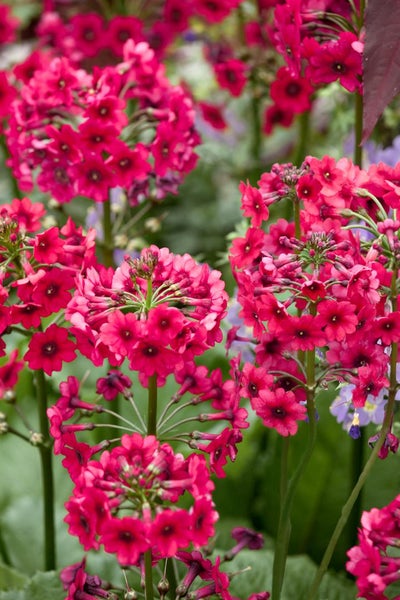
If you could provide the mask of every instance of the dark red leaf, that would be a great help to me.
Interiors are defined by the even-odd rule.
[[[364,110],[363,143],[368,139],[379,117],[385,108],[400,90],[400,0],[368,0],[365,18],[366,37],[363,58]]]

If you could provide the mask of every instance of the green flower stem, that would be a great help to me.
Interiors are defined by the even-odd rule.
[[[282,441],[281,465],[280,480],[280,510],[278,526],[278,531],[274,556],[273,573],[272,598],[279,597],[280,591],[282,586],[289,541],[291,529],[290,515],[287,519],[286,524],[284,510],[288,484],[288,463],[290,444],[290,438],[286,437]]]
[[[105,267],[115,267],[113,252],[114,247],[113,242],[112,220],[111,213],[111,202],[110,197],[103,203],[103,219],[102,223],[103,229],[103,262]],[[118,394],[113,402],[114,413],[119,414],[120,412],[120,399]],[[118,416],[111,416],[111,425],[118,425]],[[106,434],[106,437],[111,437],[111,432]]]
[[[354,153],[354,163],[361,167],[363,159],[363,149],[361,145],[363,125],[363,98],[361,94],[357,92],[354,99],[355,121],[355,130]]]
[[[249,81],[251,92],[250,110],[251,112],[251,127],[250,150],[250,157],[254,165],[258,168],[261,163],[262,137],[261,112],[261,93],[254,76],[251,75]],[[246,22],[245,12],[242,5],[239,5],[237,9],[237,38],[240,44],[244,47],[246,46],[245,26]]]
[[[300,202],[297,196],[296,196],[293,203],[294,209],[294,216],[295,232],[295,236],[297,240],[300,240],[301,236],[300,215]]]
[[[147,312],[150,311],[150,310],[152,306],[153,295],[152,282],[150,278],[147,281],[147,290],[146,301],[146,305],[145,307]]]
[[[146,426],[141,414],[137,406],[133,397],[128,395],[127,399],[135,413],[136,417],[138,420],[142,431],[146,431]]]
[[[370,473],[380,451],[391,428],[397,389],[397,378],[396,371],[398,355],[398,343],[393,343],[391,348],[390,363],[390,372],[388,398],[384,419],[379,437],[369,458],[360,474],[359,478],[342,510],[341,514],[330,540],[316,574],[309,594],[306,600],[315,600],[319,586],[328,567],[337,543],[360,493]],[[393,272],[391,286],[391,300],[393,313],[397,310],[397,295],[396,286],[398,274],[397,267]]]
[[[111,215],[111,202],[109,198],[103,203],[103,259],[105,267],[114,267],[113,250],[112,220]]]
[[[29,437],[16,430],[12,427],[8,426],[7,434],[8,433],[12,434],[22,439],[30,444],[31,444],[31,441]]]
[[[290,518],[293,502],[297,486],[307,466],[312,455],[316,439],[315,393],[315,349],[307,351],[305,356],[307,380],[307,412],[309,428],[308,444],[297,468],[287,486],[281,482],[281,491],[285,493],[280,514],[275,552],[274,557],[273,572],[272,593],[271,600],[279,600],[280,598],[284,575],[291,529]],[[284,458],[283,466],[286,470],[287,458]]]
[[[363,126],[363,98],[361,94],[356,92],[354,96],[355,139],[354,142],[354,164],[362,168],[363,156],[363,150],[361,145]],[[350,477],[350,492],[357,483],[363,468],[365,457],[364,431],[362,427],[360,430],[360,438],[353,443],[351,447],[351,455],[350,466],[351,470]],[[357,543],[357,532],[361,517],[363,500],[362,495],[362,490],[360,490],[349,516],[347,528],[348,547],[351,547]],[[363,19],[363,9],[360,4],[360,18]]]
[[[351,456],[350,491],[354,488],[362,471],[365,460],[365,430],[362,426],[360,429],[360,436],[358,439],[354,440],[351,446]],[[349,516],[347,528],[347,547],[349,548],[357,544],[357,533],[361,517],[363,500],[362,495],[362,491],[361,491],[357,498]]]
[[[157,378],[156,374],[149,377],[148,388],[148,410],[147,435],[156,435],[157,431]]]
[[[147,435],[156,435],[157,431],[157,375],[155,374],[149,377],[148,388],[148,412]],[[152,555],[151,550],[147,550],[144,555],[145,565],[145,600],[153,600],[154,595],[153,592],[153,578]]]
[[[193,406],[193,401],[189,401],[185,403],[181,404],[176,408],[167,416],[168,411],[176,402],[175,400],[171,400],[166,407],[158,420],[158,427],[162,427],[164,428],[167,423],[181,411],[190,406]]]
[[[151,550],[147,550],[144,554],[145,578],[145,600],[154,600],[153,583],[153,577],[152,558],[152,554]]]
[[[299,115],[298,120],[299,133],[298,134],[298,142],[294,161],[295,165],[299,167],[303,162],[307,152],[307,147],[309,140],[310,111],[305,111]]]
[[[379,438],[358,480],[342,510],[340,517],[327,547],[322,560],[315,577],[309,594],[306,600],[315,600],[322,579],[328,567],[337,543],[346,524],[351,511],[357,498],[367,479],[375,462],[379,452],[385,440],[387,434],[390,429],[393,413],[393,409],[396,387],[394,393],[390,393],[384,421]]]
[[[256,86],[253,84],[253,92],[251,100],[252,128],[252,135],[251,142],[250,155],[252,159],[257,166],[261,163],[261,150],[262,146],[261,123],[260,110],[261,102],[261,98],[257,94]]]
[[[39,447],[41,463],[43,492],[43,513],[44,535],[44,568],[46,571],[55,570],[56,566],[55,520],[54,509],[54,488],[52,458],[52,447],[50,442],[49,429],[49,424],[47,416],[47,389],[46,382],[43,370],[37,370],[36,376],[39,418],[40,431],[43,437],[43,443]]]
[[[175,599],[176,595],[176,589],[178,585],[173,559],[166,559],[166,578],[169,584],[169,591],[168,596],[173,600]]]
[[[13,175],[11,169],[8,167],[6,170],[6,175],[9,186],[10,186],[13,197],[21,199],[23,195],[20,190],[17,183],[17,179]],[[3,164],[6,165],[6,159],[10,158],[10,154],[8,149],[4,135],[0,135],[0,147],[2,151],[4,158]]]

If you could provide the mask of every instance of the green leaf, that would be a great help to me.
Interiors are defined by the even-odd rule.
[[[0,563],[0,590],[5,590],[9,588],[21,588],[25,585],[27,581],[27,577],[24,575],[4,564]]]
[[[25,592],[22,590],[18,590],[14,589],[12,590],[4,591],[0,592],[0,600],[27,600]]]
[[[254,551],[244,550],[229,565],[229,572],[236,572],[241,570],[252,569],[239,574],[233,578],[230,589],[231,594],[245,600],[253,593],[271,591],[272,581],[273,552],[268,550]],[[281,596],[281,600],[305,600],[310,589],[313,578],[316,571],[316,566],[306,555],[288,557],[284,582]],[[354,600],[356,592],[355,586],[341,576],[328,573],[323,580],[317,598],[321,600]]]
[[[51,571],[53,572],[39,572],[32,578],[26,588],[26,600],[64,600],[65,596],[65,592],[62,587],[58,572]]]
[[[14,589],[0,592],[0,600],[64,600],[65,596],[65,592],[63,589],[57,572],[51,571],[53,572],[38,572],[31,578],[22,590]]]

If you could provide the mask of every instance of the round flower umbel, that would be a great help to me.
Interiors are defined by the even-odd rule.
[[[112,365],[120,365],[126,357],[131,369],[139,371],[142,383],[147,384],[148,377],[156,375],[159,384],[180,365],[188,362],[222,339],[220,324],[226,310],[227,298],[220,272],[210,269],[207,265],[198,263],[189,255],[174,255],[168,249],[153,246],[143,251],[138,259],[127,258],[113,274],[110,270],[89,269],[77,277],[77,289],[67,309],[67,316],[74,326],[73,330],[78,336],[85,332],[94,342],[81,350],[91,359],[101,363],[103,358],[108,358]]]
[[[191,543],[198,547],[207,542],[214,533],[214,524],[218,517],[211,499],[212,484],[204,457],[192,455],[185,459],[181,454],[176,454],[168,444],[162,444],[153,436],[143,436],[135,434],[122,436],[121,445],[102,453],[98,461],[91,460],[82,471],[71,498],[66,504],[68,514],[65,520],[69,526],[69,532],[78,537],[85,550],[98,548],[102,544],[106,552],[115,553],[121,565],[138,565],[142,554],[151,548],[154,556],[161,558],[173,556],[178,550],[186,547]],[[192,506],[188,509],[180,509],[175,506],[184,492],[193,498]]]

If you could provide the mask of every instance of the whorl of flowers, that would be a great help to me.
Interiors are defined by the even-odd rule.
[[[0,216],[0,355],[6,354],[6,338],[16,328],[21,326],[31,333],[28,348],[23,357],[31,369],[42,369],[49,375],[54,371],[61,370],[63,362],[69,362],[75,359],[76,344],[69,338],[68,330],[54,322],[47,327],[45,318],[58,314],[66,307],[72,296],[71,291],[76,273],[96,263],[94,231],[90,229],[85,236],[81,227],[77,227],[70,218],[61,229],[55,226],[38,233],[41,226],[41,219],[45,213],[43,203],[33,203],[27,198],[13,200],[11,204],[2,206]],[[0,386],[0,397],[13,388],[16,382],[23,363],[17,360],[18,350],[7,350],[9,361],[0,368],[1,381]]]
[[[263,174],[257,187],[242,183],[242,211],[251,222],[245,236],[233,240],[230,258],[238,286],[238,298],[244,323],[253,330],[255,364],[246,364],[242,376],[243,392],[265,425],[276,428],[283,436],[297,431],[297,421],[306,418],[304,403],[307,395],[306,372],[301,353],[315,352],[317,361],[316,384],[324,386],[331,382],[352,384],[351,402],[355,411],[354,426],[349,432],[356,438],[359,424],[357,410],[374,401],[388,385],[390,348],[400,340],[400,321],[391,286],[399,267],[400,223],[395,217],[400,197],[397,181],[399,166],[372,165],[367,173],[345,159],[335,161],[327,156],[321,160],[309,156],[300,169],[287,165],[274,165],[270,173]],[[295,211],[294,223],[281,218],[266,231],[262,227],[269,217],[269,205],[286,198]],[[229,342],[235,342],[237,328],[230,333]]]
[[[143,436],[135,434],[122,436],[121,444],[108,451],[104,451],[97,460],[89,460],[77,479],[72,498],[65,504],[68,511],[66,519],[71,534],[77,535],[85,550],[98,549],[101,543],[107,552],[115,552],[121,565],[137,565],[143,552],[152,548],[154,556],[161,558],[171,556],[191,543],[198,547],[206,543],[214,533],[213,523],[218,519],[211,500],[212,485],[204,458],[193,454],[186,458],[174,452],[169,444],[161,443],[153,436]],[[193,498],[193,506],[188,509],[180,509],[174,506],[185,492]]]
[[[114,366],[120,364],[127,357],[131,369],[139,371],[142,382],[155,373],[160,383],[181,365],[189,361],[223,339],[219,324],[226,312],[227,298],[220,272],[209,268],[207,264],[199,264],[189,255],[175,255],[166,248],[151,247],[142,251],[138,259],[127,258],[115,272],[103,268],[90,268],[77,277],[77,288],[65,314],[74,325],[73,330],[76,335],[88,337],[92,343],[80,349],[96,364],[100,364],[106,356]]]
[[[18,95],[12,106],[7,133],[7,141],[11,156],[9,163],[21,189],[31,191],[35,178],[40,190],[51,193],[57,201],[64,203],[79,195],[88,197],[97,202],[108,200],[110,188],[123,187],[132,206],[149,196],[159,200],[168,192],[175,192],[182,179],[195,165],[197,157],[193,150],[200,138],[194,129],[194,111],[191,99],[181,86],[172,86],[165,75],[165,71],[146,42],[135,43],[130,39],[124,46],[123,61],[114,66],[96,67],[91,74],[82,69],[77,69],[64,57],[45,61],[28,80],[17,83]]]

